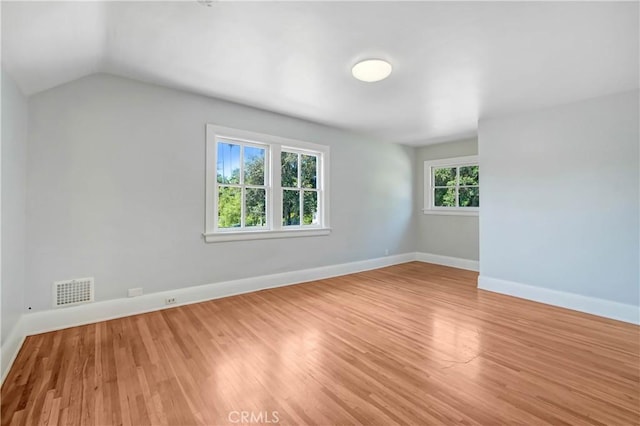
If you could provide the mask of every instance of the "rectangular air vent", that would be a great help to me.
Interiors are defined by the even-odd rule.
[[[75,279],[71,280],[54,282],[53,287],[53,307],[59,307],[70,306],[92,302],[94,301],[94,277],[89,277],[87,278]]]

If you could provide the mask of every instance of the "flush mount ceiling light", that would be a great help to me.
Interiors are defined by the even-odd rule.
[[[381,59],[370,59],[357,62],[352,69],[352,75],[358,80],[366,82],[375,82],[380,81],[388,77],[392,71],[392,67],[390,63]]]

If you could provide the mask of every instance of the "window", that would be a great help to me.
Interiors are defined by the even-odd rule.
[[[477,215],[480,207],[480,189],[478,156],[470,156],[441,160],[425,161],[424,166],[425,185],[424,204],[424,214],[444,214]]]
[[[283,193],[282,212],[282,226],[300,225],[302,220],[302,225],[318,225],[318,199],[317,176],[318,154],[299,152],[284,149],[281,153],[281,184]]]
[[[325,146],[211,125],[207,125],[206,229],[204,234],[206,242],[325,235],[329,234],[328,199],[328,172],[329,149]]]

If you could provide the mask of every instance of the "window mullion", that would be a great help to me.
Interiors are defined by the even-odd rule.
[[[246,194],[246,190],[244,186],[241,186],[241,218],[240,216],[241,222],[240,227],[241,229],[245,228],[245,206]]]
[[[317,220],[317,226],[324,226],[323,203],[324,196],[323,185],[323,177],[321,173],[322,155],[318,154],[316,157],[316,196]]]
[[[299,193],[299,222],[298,226],[302,227],[303,223],[303,192],[301,179],[302,175],[302,169],[301,171],[302,165],[301,160],[302,154],[298,153],[297,156],[297,186]]]
[[[459,196],[460,178],[460,166],[456,167],[456,189],[455,206],[456,208],[460,207],[459,204]]]
[[[270,216],[272,215],[272,197],[271,188],[272,182],[271,173],[272,167],[271,163],[272,153],[272,146],[267,146],[269,147],[265,147],[264,170],[264,182],[263,180],[265,195],[265,227],[268,229],[272,229]]]
[[[271,229],[276,230],[282,229],[282,207],[283,197],[281,182],[281,146],[276,144],[271,146],[270,162],[271,196],[269,201],[270,207],[270,216],[268,219]]]
[[[301,181],[301,177],[302,173],[301,168],[301,154],[299,153],[297,153],[297,188],[301,189],[302,188]]]
[[[239,169],[239,180],[241,195],[241,211],[240,220],[241,218],[240,228],[243,229],[245,228],[245,212],[246,190],[244,184],[244,144],[240,144]]]
[[[299,193],[299,207],[300,211],[299,216],[299,226],[303,226],[303,218],[304,198],[303,199],[304,190],[301,188],[300,188]]]
[[[428,205],[425,202],[424,209],[428,208],[430,209],[436,207],[435,204],[435,172],[436,168],[434,167],[429,167],[429,181],[428,183],[430,187],[430,199]]]
[[[239,171],[240,175],[239,176],[239,184],[242,185],[244,184],[244,145],[240,144],[239,167]]]

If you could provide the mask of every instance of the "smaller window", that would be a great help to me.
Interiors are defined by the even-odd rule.
[[[268,146],[229,139],[219,139],[217,143],[217,230],[227,230],[258,229],[267,227],[267,170],[267,158]]]
[[[305,226],[319,226],[318,205],[319,201],[317,183],[318,169],[318,154],[295,151],[284,147],[281,152],[281,174],[282,198],[283,202],[282,207],[282,226],[286,227]]]
[[[478,160],[477,156],[470,156],[441,160],[425,161],[424,166],[425,188],[424,201],[424,214],[457,214],[478,215],[480,203],[480,181]]]

